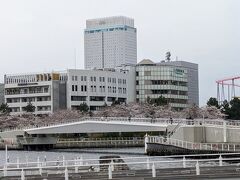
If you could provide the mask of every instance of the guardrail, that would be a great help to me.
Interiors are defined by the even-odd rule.
[[[146,142],[160,144],[165,144],[174,146],[187,149],[194,150],[206,150],[219,151],[240,152],[240,144],[228,143],[197,143],[180,140],[177,139],[167,138],[156,136],[148,136],[148,141]]]
[[[117,137],[113,138],[87,138],[69,139],[58,139],[57,144],[56,142],[56,147],[59,148],[78,147],[78,148],[89,147],[115,147],[134,146],[144,146],[144,138],[142,137]]]
[[[0,169],[3,177],[13,176],[20,176],[23,180],[26,174],[31,175],[42,175],[43,172],[49,174],[64,174],[66,180],[68,177],[68,172],[75,173],[79,173],[81,170],[81,173],[91,171],[92,173],[101,171],[103,175],[107,175],[108,179],[112,179],[115,171],[119,172],[123,171],[120,167],[128,167],[128,171],[135,170],[135,171],[139,170],[140,172],[146,170],[150,170],[152,177],[162,176],[160,173],[156,173],[158,169],[177,168],[190,168],[197,176],[201,174],[200,169],[204,167],[219,167],[223,166],[230,167],[239,167],[238,163],[234,164],[230,164],[234,161],[240,162],[240,158],[232,158],[231,155],[236,155],[240,156],[239,153],[226,154],[211,154],[211,156],[215,156],[218,158],[206,159],[187,159],[196,156],[200,156],[202,157],[207,156],[210,154],[196,155],[174,156],[164,156],[164,161],[161,156],[155,157],[133,157],[123,158],[101,159],[102,162],[106,161],[110,163],[98,163],[99,159],[86,159],[78,158],[71,160],[65,160],[63,155],[62,160],[50,161],[45,160],[40,162],[39,157],[36,162],[29,162],[19,163],[19,159],[17,163],[9,163],[5,164],[3,168]],[[171,159],[166,158],[172,158],[181,157],[183,158]],[[118,159],[124,160],[119,163]],[[126,171],[126,169],[123,170]]]

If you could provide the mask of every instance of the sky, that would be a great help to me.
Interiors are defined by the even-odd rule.
[[[76,48],[77,68],[84,69],[84,31],[86,19],[102,17],[123,15],[134,18],[137,31],[137,46],[138,62],[145,58],[158,62],[164,59],[167,51],[171,52],[173,61],[178,56],[178,60],[184,60],[199,64],[200,105],[204,105],[210,96],[216,97],[216,80],[234,76],[240,75],[240,0],[33,0],[0,0],[0,82],[3,82],[4,74],[12,74],[47,71],[61,71],[75,67],[75,50]]]

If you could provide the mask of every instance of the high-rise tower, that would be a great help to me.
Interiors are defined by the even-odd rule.
[[[91,19],[86,21],[86,28],[84,32],[84,41],[85,69],[98,68],[114,68],[117,66],[124,64],[137,64],[137,46],[136,29],[134,26],[134,21],[133,19],[121,16],[117,16],[115,17],[110,17],[95,19]]]

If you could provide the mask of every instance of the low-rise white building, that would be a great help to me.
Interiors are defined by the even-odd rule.
[[[21,114],[25,112],[25,108],[30,102],[35,108],[35,114],[48,114],[60,109],[66,109],[66,82],[67,78],[66,74],[54,73],[33,73],[35,74],[13,75],[5,75],[4,82],[5,80],[5,101],[8,105],[10,109],[11,114]]]
[[[135,99],[134,95],[135,93],[135,86],[134,88],[135,80],[135,67],[129,66],[124,66],[114,69],[105,69],[83,70],[71,69],[67,71],[68,80],[67,85],[67,107],[70,109],[78,109],[81,103],[85,103],[89,106],[90,110],[97,110],[106,105],[111,105],[115,101],[119,101],[117,102],[124,103],[133,102]]]
[[[110,105],[114,102],[126,103],[135,101],[135,66],[122,66],[115,69],[96,69],[92,70],[70,69],[63,73],[40,73],[17,75],[5,75],[5,101],[9,106],[11,114],[16,115],[26,112],[25,108],[30,102],[35,108],[34,114],[47,114],[55,112],[55,111],[68,108],[74,110],[79,109],[80,104],[85,103],[89,106],[90,110],[97,110],[106,105]]]

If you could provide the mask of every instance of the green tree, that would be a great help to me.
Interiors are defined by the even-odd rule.
[[[164,106],[168,104],[168,102],[166,98],[161,95],[162,96],[159,96],[156,100],[155,98],[154,104],[157,106]]]
[[[230,106],[227,100],[224,100],[220,108],[221,108],[221,112],[227,116],[227,118],[228,118],[230,111]]]
[[[148,96],[146,100],[146,101],[148,104],[152,104],[152,99]]]
[[[79,107],[79,111],[83,113],[90,111],[89,110],[89,109],[88,105],[84,102],[85,103],[81,103]]]
[[[228,112],[227,111],[228,115],[227,113],[229,119],[238,120],[240,120],[240,100],[239,98],[235,98],[231,100],[230,103],[230,108]]]
[[[207,102],[207,104],[210,108],[210,106],[214,106],[218,108],[220,108],[218,101],[216,98],[210,97],[210,98]]]
[[[7,103],[2,103],[0,107],[0,112],[4,114],[6,114],[10,112],[10,109]]]
[[[30,101],[27,105],[28,106],[24,106],[26,107],[24,108],[26,112],[35,112],[35,105],[34,107]]]

